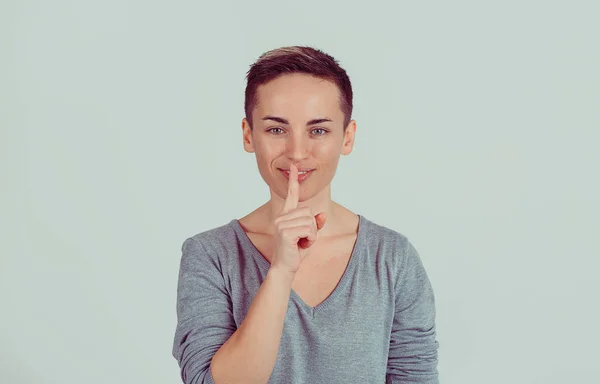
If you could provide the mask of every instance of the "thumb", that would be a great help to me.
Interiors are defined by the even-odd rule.
[[[322,212],[315,215],[316,224],[317,226],[317,230],[320,230],[324,226],[327,219],[325,213]]]

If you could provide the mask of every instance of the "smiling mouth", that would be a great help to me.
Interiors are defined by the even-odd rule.
[[[314,169],[309,171],[303,172],[298,172],[298,181],[301,182],[311,175],[314,170]],[[289,180],[289,175],[290,175],[289,171],[283,170],[284,169],[279,169],[282,174]]]

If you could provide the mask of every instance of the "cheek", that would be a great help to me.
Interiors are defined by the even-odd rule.
[[[256,140],[255,143],[255,150],[263,156],[265,157],[282,152],[285,148],[282,141],[268,140]]]
[[[263,142],[256,142],[255,145],[255,152],[257,156],[257,157],[265,159],[272,158],[277,151],[277,148],[271,145],[267,145]]]
[[[323,145],[315,145],[312,152],[316,158],[324,162],[329,163],[337,158],[340,154],[338,148],[333,145],[329,144],[325,144]]]
[[[273,152],[256,152],[256,156],[258,165],[264,172],[271,173],[277,164],[278,160],[281,160],[281,154]]]

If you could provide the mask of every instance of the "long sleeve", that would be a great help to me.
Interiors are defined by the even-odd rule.
[[[401,259],[399,275],[396,284],[395,312],[391,334],[386,379],[386,384],[406,384],[410,383],[429,384],[439,384],[437,367],[438,357],[437,350],[439,346],[436,340],[434,293],[431,284],[418,253],[410,241],[406,240],[406,247],[404,255]]]
[[[189,237],[182,245],[182,255],[180,265],[177,295],[177,315],[178,321],[175,333],[172,355],[177,359],[180,368],[181,378],[185,384],[214,384],[210,369],[210,364],[214,355],[236,330],[232,312],[232,305],[219,264],[215,256],[209,254],[199,240]]]

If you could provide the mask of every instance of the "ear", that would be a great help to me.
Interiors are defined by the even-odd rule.
[[[242,126],[243,136],[243,144],[245,151],[249,153],[253,153],[255,152],[253,142],[252,132],[250,128],[250,125],[247,119],[243,118],[241,126]]]
[[[344,135],[342,151],[342,155],[347,155],[351,153],[353,148],[355,136],[356,129],[357,127],[356,122],[355,120],[351,120],[346,128],[345,134]]]

